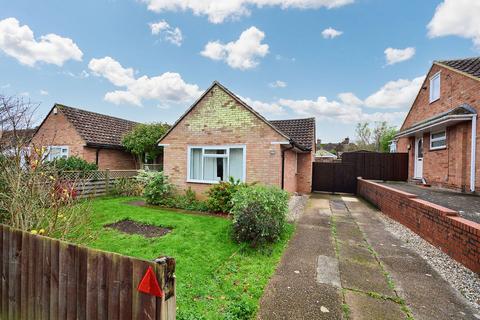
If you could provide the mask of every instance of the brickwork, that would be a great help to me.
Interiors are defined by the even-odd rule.
[[[211,184],[195,183],[187,182],[187,154],[188,146],[241,145],[246,145],[246,181],[250,183],[254,182],[281,187],[282,149],[286,148],[277,142],[287,141],[284,137],[237,101],[216,84],[202,99],[172,130],[160,143],[167,145],[164,149],[164,171],[176,187],[182,190],[191,187],[200,197],[210,188]],[[285,188],[292,192],[300,188],[295,181],[294,152],[286,152],[285,172],[286,180]],[[300,189],[310,191],[310,186],[304,187]],[[309,173],[301,173],[306,176],[311,175],[311,169]],[[301,170],[309,170],[306,165]]]
[[[86,146],[86,142],[78,133],[74,127],[62,113],[60,109],[57,114],[51,113],[49,114],[35,135],[32,140],[32,144],[37,147],[46,146],[68,146],[69,150],[69,156],[77,156],[91,163],[95,163],[97,150]],[[107,169],[118,170],[136,169],[135,160],[131,154],[122,150],[108,149],[100,149],[98,158],[99,162],[98,165],[101,170]]]
[[[417,123],[440,113],[448,111],[465,103],[480,111],[480,81],[469,77],[439,65],[434,64],[428,75],[425,83],[406,118],[401,130],[408,128]],[[423,167],[423,177],[432,185],[461,190],[469,190],[470,182],[471,122],[469,121],[447,128],[447,148],[439,150],[430,150],[430,133],[425,133],[423,147],[424,152]],[[414,155],[414,138],[405,137],[400,139],[398,145],[398,152],[410,152],[409,171],[409,177],[413,179],[415,162]],[[440,99],[432,103],[429,102],[429,78],[437,73],[441,71],[441,90]],[[480,139],[477,138],[476,171],[476,190],[480,192]],[[477,137],[480,137],[480,125],[477,125]]]
[[[465,219],[459,216],[458,212],[429,202],[421,199],[418,199],[416,195],[404,192],[366,180],[359,179],[357,186],[357,194],[361,196],[379,208],[385,214],[404,225],[441,250],[476,273],[480,273],[480,224]]]

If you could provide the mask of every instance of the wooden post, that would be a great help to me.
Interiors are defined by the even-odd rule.
[[[110,194],[109,193],[110,176],[109,169],[106,169],[105,172],[105,183],[106,183],[105,187],[106,195]]]

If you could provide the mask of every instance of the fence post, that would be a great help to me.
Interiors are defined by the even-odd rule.
[[[110,177],[110,173],[108,167],[105,171],[105,183],[106,183],[105,187],[106,195],[110,194],[109,193]]]

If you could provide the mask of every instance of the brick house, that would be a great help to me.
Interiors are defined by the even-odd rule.
[[[91,163],[96,163],[100,169],[110,169],[114,170],[133,169],[137,167],[135,157],[124,149],[121,143],[123,135],[132,130],[137,123],[131,121],[83,110],[66,106],[59,104],[55,104],[46,117],[37,129],[32,139],[31,144],[36,147],[42,146],[47,148],[46,160],[52,160],[61,157],[77,156]]]
[[[480,133],[480,129],[477,125],[477,114],[480,109],[480,58],[471,58],[458,60],[438,61],[433,63],[419,92],[397,136],[397,152],[409,152],[409,179],[425,179],[427,184],[463,191],[480,191],[480,147],[477,137]]]
[[[159,145],[164,147],[164,171],[174,185],[180,189],[191,188],[200,195],[210,188],[211,184],[227,180],[230,176],[249,183],[253,182],[280,187],[290,192],[310,192],[315,146],[315,118],[268,121],[239,98],[219,83],[215,81],[211,86],[177,121],[159,141]]]

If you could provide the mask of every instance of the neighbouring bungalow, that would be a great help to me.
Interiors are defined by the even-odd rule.
[[[480,147],[477,137],[480,133],[480,129],[477,125],[477,115],[480,108],[480,57],[459,60],[435,61],[430,69],[422,86],[399,132],[396,136],[397,144],[396,151],[409,153],[409,177],[413,180],[418,180],[431,185],[471,192],[480,191]]]
[[[121,142],[124,135],[133,129],[137,123],[132,121],[70,107],[56,103],[37,129],[32,139],[32,145],[36,147],[43,147],[47,148],[46,159],[50,161],[59,158],[66,158],[72,156],[77,156],[91,163],[96,163],[101,170],[107,169],[120,170],[136,169],[137,165],[135,157],[124,149]]]
[[[334,154],[323,149],[319,149],[321,150],[317,150],[315,154],[315,162],[335,162],[333,161],[337,159],[337,156]]]
[[[256,182],[261,184],[277,186],[291,192],[311,192],[312,166],[315,148],[315,118],[269,121],[218,82],[214,82],[196,102],[185,112],[159,141],[159,145],[164,147],[164,172],[178,189],[190,188],[200,195],[210,188],[212,184],[227,180],[231,177],[250,183]]]

